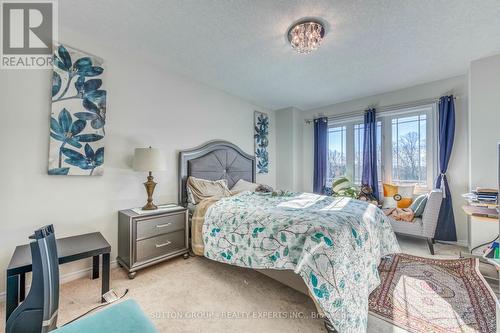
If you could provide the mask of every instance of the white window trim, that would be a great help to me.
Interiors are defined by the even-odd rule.
[[[379,179],[379,183],[392,183],[392,119],[407,116],[413,116],[425,113],[427,117],[426,128],[428,139],[426,143],[427,173],[426,187],[415,185],[415,194],[423,193],[431,190],[434,186],[436,178],[439,174],[438,155],[438,107],[437,103],[433,103],[415,107],[404,108],[381,112],[377,114],[377,121],[381,121],[381,173],[382,179]],[[354,179],[354,158],[355,154],[354,137],[354,124],[363,123],[363,117],[359,116],[355,116],[337,121],[329,121],[328,127],[333,128],[342,126],[346,126],[346,177],[350,179]]]

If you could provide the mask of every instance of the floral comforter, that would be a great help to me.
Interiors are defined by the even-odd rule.
[[[243,267],[263,269],[293,270],[300,275],[335,328],[340,332],[365,332],[367,327],[368,309],[368,296],[380,283],[377,267],[382,257],[400,251],[398,243],[387,218],[379,208],[364,202],[346,198],[335,198],[305,193],[293,193],[282,196],[245,192],[239,195],[222,199],[208,209],[203,227],[204,255],[213,260]]]

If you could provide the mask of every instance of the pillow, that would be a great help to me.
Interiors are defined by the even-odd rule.
[[[189,177],[187,181],[187,186],[188,202],[193,204],[197,204],[204,199],[212,197],[226,197],[232,195],[228,187],[226,179],[213,181],[193,177]]]
[[[235,194],[246,191],[250,191],[255,192],[259,185],[255,183],[249,182],[242,179],[241,179],[237,181],[237,182],[230,190],[232,194]]]
[[[428,194],[424,194],[417,197],[410,206],[410,210],[411,208],[415,215],[415,217],[421,217],[425,209],[426,204],[428,199]]]
[[[411,204],[413,200],[412,200],[414,189],[414,185],[404,185],[406,186],[399,185],[383,184],[383,189],[384,197],[383,208],[408,208]]]

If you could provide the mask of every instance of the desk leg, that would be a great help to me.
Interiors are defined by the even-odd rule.
[[[109,291],[110,285],[110,253],[106,253],[102,255],[102,295],[103,295]],[[105,302],[104,298],[102,298],[101,302]]]
[[[25,297],[26,287],[26,277],[25,273],[21,273],[19,276],[19,300],[20,302],[24,301]]]
[[[14,276],[9,276],[7,277],[6,300],[6,322],[13,311],[18,306],[19,302],[19,275],[12,275]]]
[[[92,263],[92,279],[96,279],[99,278],[99,263],[100,259],[98,254],[97,256],[93,256]]]

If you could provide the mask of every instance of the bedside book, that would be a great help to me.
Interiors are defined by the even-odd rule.
[[[165,204],[163,205],[158,205],[158,209],[152,210],[143,210],[140,207],[131,209],[133,212],[139,215],[143,215],[160,213],[177,210],[184,207],[182,207],[176,204]]]

